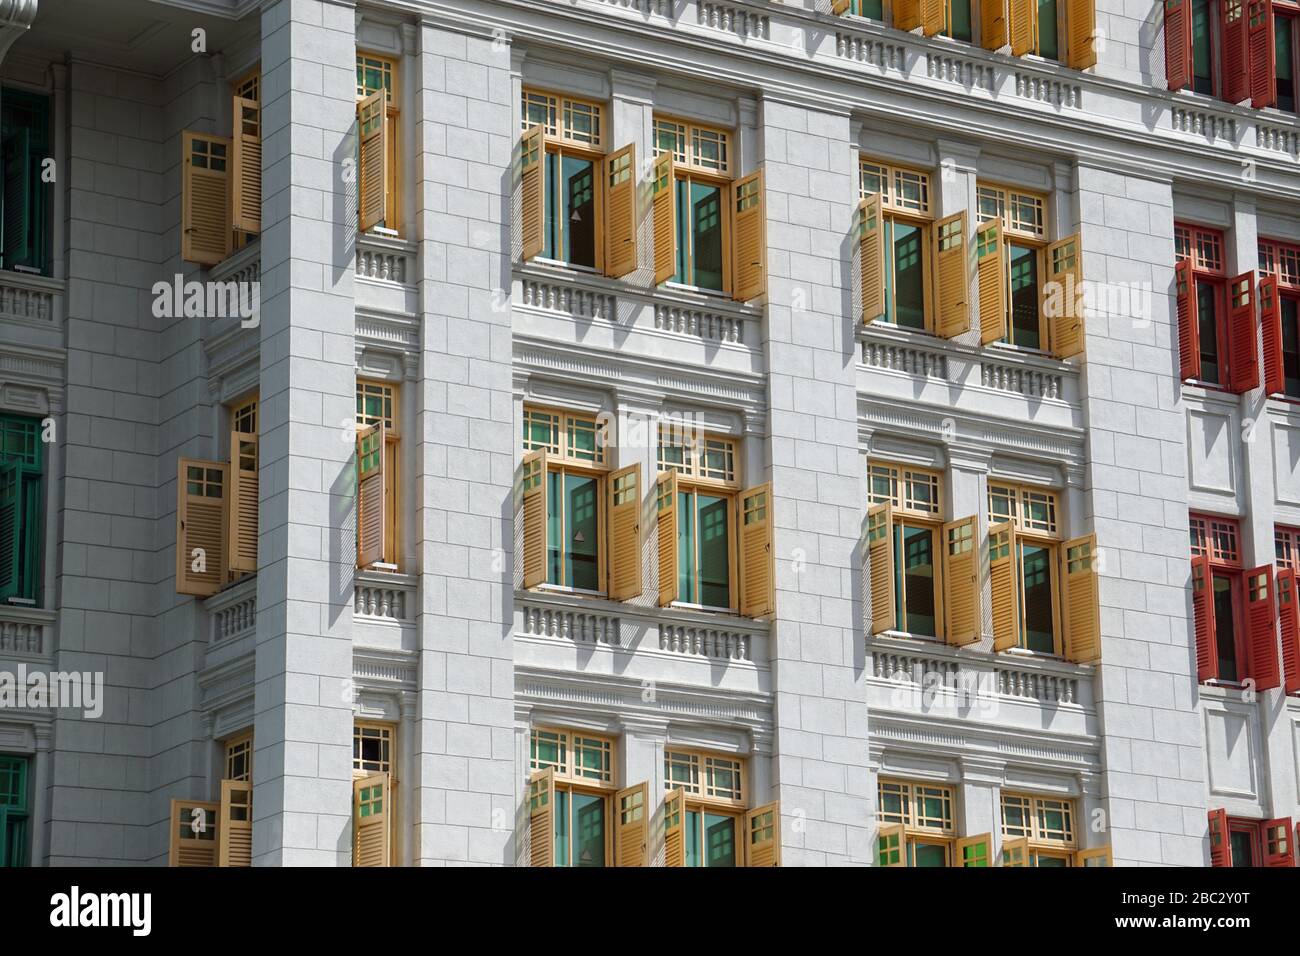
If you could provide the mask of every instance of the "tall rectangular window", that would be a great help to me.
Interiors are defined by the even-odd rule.
[[[1059,60],[1058,0],[1036,0],[1037,6],[1037,53],[1044,58],[1055,60]]]
[[[928,173],[864,160],[860,165],[860,197],[865,199],[877,194],[881,198],[883,241],[884,320],[905,328],[925,330],[931,327],[930,302],[932,217],[930,199],[930,178]]]
[[[50,186],[43,181],[43,163],[51,155],[49,98],[44,96],[6,88],[0,97],[0,159],[3,165],[2,216],[2,246],[0,250],[0,266],[8,270],[48,275],[50,266]]]
[[[1297,53],[1296,34],[1297,26],[1300,22],[1300,15],[1278,11],[1274,15],[1276,106],[1280,110],[1296,113],[1296,91]]]
[[[972,27],[972,0],[947,0],[946,35],[954,39],[970,42],[973,36]]]
[[[0,868],[28,866],[28,823],[29,811],[28,772],[29,760],[24,757],[0,754]]]
[[[1078,844],[1075,822],[1076,802],[1070,799],[1002,791],[1001,808],[1004,865],[1047,867],[1068,867],[1080,864],[1075,849]]]
[[[0,603],[34,606],[39,599],[42,528],[42,496],[43,444],[41,440],[41,419],[0,414]]]
[[[541,125],[545,143],[545,183],[542,257],[568,265],[596,270],[602,267],[602,181],[600,165],[604,152],[604,109],[601,104],[533,89],[524,89],[521,101],[521,131]]]
[[[400,172],[401,147],[399,133],[400,102],[398,84],[398,65],[393,58],[357,51],[355,58],[356,78],[356,98],[359,102],[376,93],[383,92],[383,117],[377,120],[385,125],[384,146],[383,181],[380,187],[383,191],[383,223],[386,228],[396,231],[400,230],[400,205],[398,192],[402,180]],[[364,161],[359,163],[358,176],[363,180],[367,165]]]
[[[995,633],[1000,609],[1014,628],[1014,646],[1044,654],[1063,654],[1060,624],[1060,537],[1056,491],[1016,485],[990,478],[988,488],[991,560],[1009,559],[1010,577],[1009,588],[993,587]],[[1009,590],[1012,604],[1003,605]],[[995,528],[1010,528],[1009,532],[993,532]]]
[[[1228,334],[1229,284],[1225,269],[1224,249],[1225,235],[1219,230],[1176,222],[1175,227],[1175,261],[1189,263],[1191,287],[1187,307],[1191,311],[1184,321],[1180,302],[1180,336],[1195,334],[1196,347],[1193,366],[1196,380],[1207,385],[1226,387],[1229,382],[1227,338]]]
[[[1197,92],[1212,96],[1215,95],[1215,62],[1214,37],[1217,32],[1214,27],[1215,19],[1215,10],[1212,0],[1192,0],[1192,45],[1193,89]]]
[[[699,289],[721,292],[729,291],[730,280],[728,258],[730,246],[732,157],[731,134],[727,131],[657,116],[654,120],[654,155],[671,154],[673,158],[675,244],[676,254],[675,271],[671,281]]]
[[[612,740],[583,732],[546,728],[533,728],[530,738],[530,767],[531,771],[550,770],[554,771],[554,799],[552,833],[553,847],[553,865],[565,867],[602,867],[609,865],[613,834],[610,817],[610,804],[613,787],[614,744]]]
[[[1001,341],[1024,348],[1042,350],[1047,349],[1046,318],[1042,308],[1043,252],[1047,245],[1046,200],[1042,195],[995,185],[981,183],[977,187],[977,214],[980,223],[996,221],[1002,225],[1006,316],[1006,334]]]
[[[684,865],[694,867],[736,867],[745,865],[741,842],[741,825],[746,798],[743,763],[739,759],[720,754],[669,749],[665,753],[664,768],[665,790],[680,791],[684,799],[681,818],[673,823],[682,827],[684,850]]]

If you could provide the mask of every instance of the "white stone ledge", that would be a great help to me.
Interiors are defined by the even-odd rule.
[[[52,610],[5,604],[0,604],[0,660],[10,660],[35,663],[48,663],[53,652],[53,635],[58,613]]]

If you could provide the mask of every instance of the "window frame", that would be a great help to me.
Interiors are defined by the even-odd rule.
[[[1068,854],[1079,849],[1078,802],[1075,797],[1044,794],[1006,789],[999,792],[999,825],[1002,841],[1025,838],[1031,851],[1047,851],[1048,855]],[[1065,826],[1060,839],[1047,835],[1041,824],[1043,805],[1050,803],[1060,804],[1058,811],[1062,813]],[[1020,827],[1008,827],[1006,813],[1008,802],[1019,802],[1027,814],[1027,823]]]
[[[1275,563],[1276,569],[1292,569],[1300,572],[1300,527],[1290,526],[1278,523],[1274,527],[1275,555]]]
[[[664,793],[681,790],[683,841],[687,838],[687,817],[694,813],[700,816],[701,838],[703,834],[703,816],[705,812],[732,818],[735,837],[735,867],[744,867],[746,863],[744,821],[750,798],[747,760],[743,756],[704,749],[666,745],[664,749]],[[738,796],[731,798],[718,796],[707,779],[707,771],[712,761],[734,765],[725,770],[736,774]],[[675,756],[694,768],[695,783],[689,784],[671,778],[670,767]]]
[[[1262,237],[1258,241],[1258,277],[1272,276],[1276,279],[1279,302],[1279,319],[1282,324],[1281,335],[1281,354],[1279,358],[1283,364],[1283,392],[1271,397],[1294,402],[1300,401],[1300,386],[1293,391],[1287,389],[1286,360],[1286,318],[1281,306],[1282,301],[1294,302],[1296,306],[1293,334],[1293,340],[1300,351],[1300,244]],[[1300,5],[1292,17],[1294,28],[1295,42],[1300,43]],[[1300,110],[1300,77],[1296,80],[1297,92],[1297,106]],[[1296,60],[1300,63],[1300,48],[1295,51]],[[1300,365],[1300,354],[1296,360]]]
[[[611,815],[614,811],[613,798],[617,790],[617,742],[615,738],[577,728],[546,725],[530,726],[529,751],[529,774],[548,769],[553,770],[553,785],[556,792],[565,792],[568,796],[566,803],[568,814],[566,833],[572,850],[574,793],[602,798],[604,821],[603,833],[604,845],[603,867],[613,864],[613,833],[617,823]],[[598,776],[583,775],[579,770],[577,756],[579,740],[602,747],[603,767]],[[554,761],[538,760],[538,741],[541,734],[555,735],[558,759]],[[551,838],[554,846],[560,821],[560,812],[554,809]],[[572,866],[572,852],[568,866]]]
[[[943,556],[946,545],[943,533],[943,474],[937,470],[877,459],[868,459],[868,506],[879,504],[890,505],[894,583],[895,593],[894,630],[923,639],[945,641],[944,584]],[[902,546],[904,528],[923,528],[931,533],[933,578],[934,635],[914,632],[907,626],[905,557]],[[909,486],[921,482],[933,489],[933,500],[928,508],[918,506]],[[888,494],[877,492],[876,485],[877,480],[890,482],[892,488]]]
[[[689,198],[691,184],[698,183],[717,188],[720,194],[720,218],[722,261],[722,289],[709,289],[687,279],[694,279],[693,221],[679,215],[675,216],[678,233],[676,240],[678,257],[688,273],[679,280],[677,271],[665,284],[707,295],[731,297],[733,288],[732,264],[733,216],[732,183],[737,179],[733,131],[671,114],[655,112],[652,119],[651,156],[652,161],[665,151],[660,144],[661,124],[679,126],[677,137],[682,144],[682,153],[673,148],[673,204],[677,206],[679,184],[684,184]],[[721,168],[696,162],[694,145],[703,133],[718,136],[724,158]]]
[[[548,462],[562,463],[581,468],[608,471],[610,466],[607,452],[610,442],[611,421],[603,412],[575,411],[553,406],[525,403],[522,413],[522,449],[524,453],[541,450],[546,453]],[[557,420],[553,427],[556,432],[555,443],[543,445],[534,441],[529,430],[533,417],[540,419],[545,416],[554,416]],[[589,423],[594,435],[593,457],[585,458],[573,453],[578,447],[570,439],[580,425],[585,429]]]
[[[1239,687],[1249,675],[1249,638],[1246,615],[1247,591],[1247,575],[1241,551],[1242,536],[1241,519],[1204,512],[1189,512],[1189,552],[1192,559],[1208,556],[1210,573],[1208,601],[1214,602],[1214,578],[1220,577],[1229,579],[1232,610],[1235,678],[1219,676],[1218,634],[1211,634],[1215,675],[1211,680],[1217,683]],[[1216,625],[1219,617],[1217,610],[1214,615]],[[1220,544],[1230,540],[1230,546]]]
[[[1200,387],[1228,392],[1230,370],[1228,361],[1229,343],[1229,303],[1228,299],[1230,280],[1226,266],[1226,230],[1181,221],[1175,221],[1175,262],[1188,261],[1191,265],[1189,303],[1192,313],[1191,320],[1196,326],[1200,339],[1199,287],[1204,284],[1214,290],[1215,304],[1215,339],[1217,372],[1220,382],[1209,382],[1203,378],[1204,362],[1203,353],[1198,356],[1198,374],[1190,382]]]
[[[26,262],[11,263],[5,262],[0,267],[6,271],[52,277],[54,253],[52,246],[54,230],[52,197],[39,176],[32,176],[28,183],[32,188],[26,198],[27,203],[29,248]],[[50,94],[4,84],[0,97],[5,107],[24,110],[32,115],[33,125],[21,127],[29,130],[28,159],[53,155],[54,135],[54,102]],[[35,172],[29,165],[28,174]],[[4,253],[4,248],[0,246],[0,254]]]
[[[0,802],[0,869],[8,868],[10,860],[17,859],[17,866],[30,866],[31,826],[31,769],[32,759],[28,754],[0,754],[0,763],[7,763],[11,765],[10,774],[16,773],[18,778],[17,795],[18,803]],[[21,822],[21,845],[16,849],[8,844],[10,824]]]
[[[1036,354],[1051,355],[1050,322],[1043,307],[1043,290],[1048,268],[1047,251],[1051,244],[1050,199],[1048,194],[1000,182],[979,179],[977,183],[975,210],[976,228],[993,221],[998,221],[1003,262],[1002,284],[1004,289],[1006,334],[997,344]],[[1033,249],[1036,276],[1035,293],[1039,343],[1037,347],[1021,345],[1014,341],[1014,311],[1012,281],[1012,257],[1010,251],[1013,246]],[[1026,205],[1036,211],[1035,225],[1027,229],[1023,220],[1016,218],[1018,211]],[[994,203],[997,212],[987,215],[983,205],[986,200]]]
[[[935,227],[931,170],[894,163],[860,155],[858,167],[859,199],[867,199],[874,195],[880,196],[881,234],[885,308],[884,316],[873,321],[916,332],[935,334],[937,318],[935,314],[933,285],[935,280],[932,258],[933,231]],[[922,327],[900,326],[897,320],[896,292],[897,288],[894,228],[898,223],[917,228],[920,232],[922,283]],[[919,196],[913,203],[901,198],[905,181],[914,184]],[[873,191],[868,187],[868,179],[873,177],[881,188]]]
[[[403,501],[401,457],[401,384],[389,380],[357,376],[356,381],[356,398],[361,401],[376,394],[370,389],[379,389],[379,395],[389,403],[391,412],[378,416],[371,415],[363,409],[355,414],[355,422],[358,427],[370,425],[382,421],[384,425],[385,447],[384,472],[388,497],[385,510],[385,549],[384,562],[400,568],[402,561],[402,522],[399,517],[399,509]]]
[[[35,416],[0,412],[0,470],[14,469],[16,493],[19,498],[18,517],[20,532],[18,563],[27,570],[19,572],[20,585],[16,593],[5,598],[0,606],[42,607],[45,574],[43,564],[46,552],[46,511],[48,507],[48,490],[45,475],[46,455],[42,435],[45,419]],[[24,452],[12,455],[4,453],[7,436],[11,429],[14,433],[23,432]]]
[[[386,166],[389,173],[388,193],[385,214],[384,227],[400,235],[402,231],[400,190],[403,180],[401,167],[402,149],[400,130],[400,60],[390,55],[368,51],[358,47],[355,51],[355,66],[359,72],[370,68],[363,61],[369,60],[377,63],[391,82],[384,84],[385,93],[385,121],[387,125],[387,139],[388,153]],[[363,81],[356,84],[356,102],[360,102],[379,89]]]
[[[252,783],[253,761],[253,736],[254,732],[251,728],[222,739],[223,767],[222,779],[227,779]],[[243,759],[244,769],[242,773],[236,772],[238,768],[237,761]]]
[[[1016,595],[1017,644],[1014,649],[1021,653],[1058,657],[1065,657],[1061,594],[1062,584],[1060,566],[1061,549],[1065,540],[1062,525],[1061,492],[1050,487],[1003,480],[989,475],[986,484],[987,512],[986,516],[989,526],[1009,521],[1014,529],[1015,550],[1012,556]],[[1026,542],[1032,547],[1041,548],[1048,552],[1052,613],[1053,652],[1035,651],[1028,647],[1024,609],[1026,605],[1023,548]],[[1032,496],[1045,496],[1049,517],[1044,525],[1025,518],[1026,499]],[[1010,514],[995,513],[993,506],[996,489],[1012,492]]]

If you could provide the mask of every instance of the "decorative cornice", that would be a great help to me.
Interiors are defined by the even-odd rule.
[[[0,62],[2,62],[12,44],[30,28],[36,17],[38,4],[37,0],[0,0]]]

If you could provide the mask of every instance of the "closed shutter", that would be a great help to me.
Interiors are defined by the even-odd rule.
[[[609,594],[612,600],[627,600],[641,595],[643,589],[640,527],[641,505],[640,480],[641,466],[636,464],[612,473],[608,478],[609,574]]]
[[[966,211],[938,220],[935,226],[935,272],[937,279],[937,331],[940,336],[951,338],[969,331],[971,324],[969,297],[967,226]]]
[[[1112,851],[1110,846],[1105,846],[1075,852],[1075,867],[1094,868],[1101,867],[1106,868],[1113,867]]]
[[[547,518],[547,462],[545,450],[536,450],[525,455],[521,465],[520,489],[523,532],[522,537],[522,567],[524,588],[533,588],[546,580]]]
[[[258,553],[259,482],[259,442],[257,434],[231,432],[230,493],[229,526],[228,541],[229,569],[233,571],[252,572],[256,570]]]
[[[744,303],[761,295],[765,292],[765,205],[762,170],[732,183],[733,221],[733,299]]]
[[[353,779],[353,867],[390,867],[389,823],[391,794],[388,773],[380,773]]]
[[[928,37],[937,35],[944,32],[946,28],[946,0],[920,0],[922,33]]]
[[[774,556],[772,552],[772,506],[770,484],[765,484],[745,491],[740,496],[740,519],[739,542],[741,573],[741,614],[747,617],[758,618],[770,615],[774,612]]]
[[[877,839],[878,859],[878,866],[890,868],[907,866],[906,847],[903,824],[884,824],[879,827]]]
[[[1066,62],[1069,67],[1080,70],[1085,70],[1096,64],[1096,52],[1094,42],[1095,28],[1095,0],[1066,0],[1067,32],[1067,52]]]
[[[32,226],[29,200],[35,185],[32,175],[31,130],[21,126],[11,133],[3,146],[3,268],[12,270],[14,264],[28,264],[32,254]]]
[[[1167,88],[1172,91],[1182,90],[1192,83],[1192,40],[1190,0],[1164,0],[1164,30],[1165,68]]]
[[[261,233],[262,180],[262,153],[260,105],[257,101],[236,96],[233,100],[233,183],[232,220],[233,228],[248,233]]]
[[[867,530],[867,555],[870,577],[871,634],[878,634],[895,628],[895,572],[893,552],[893,537],[892,506],[887,503],[868,507]]]
[[[224,867],[250,867],[252,863],[252,800],[253,788],[250,782],[225,779],[221,781],[220,821],[218,840],[218,865]]]
[[[1275,106],[1277,93],[1276,72],[1275,26],[1272,0],[1248,0],[1247,44],[1248,50],[1249,92],[1252,106],[1256,109]]]
[[[675,471],[659,475],[656,489],[658,572],[659,606],[669,606],[678,598],[677,528],[677,514],[676,509],[678,497],[677,475]]]
[[[1267,275],[1260,278],[1258,288],[1263,346],[1264,390],[1266,395],[1281,394],[1285,392],[1285,381],[1281,309],[1276,276]]]
[[[19,595],[22,589],[22,565],[25,559],[24,536],[23,473],[17,461],[0,466],[0,602]]]
[[[604,158],[606,173],[605,206],[605,247],[604,264],[605,274],[612,277],[622,277],[637,269],[637,224],[636,157],[634,143]]]
[[[359,143],[358,171],[359,193],[358,202],[360,231],[365,232],[384,221],[387,207],[388,171],[389,153],[386,110],[386,91],[379,90],[359,101],[356,106]]]
[[[227,463],[185,458],[178,459],[176,557],[176,593],[205,597],[216,593],[225,583],[227,568],[225,547],[227,538],[226,486],[228,479]]]
[[[1101,658],[1101,646],[1099,612],[1099,586],[1096,565],[1096,546],[1094,534],[1065,541],[1061,547],[1062,582],[1065,617],[1064,652],[1067,659],[1076,663],[1093,663]]]
[[[1001,847],[1001,866],[1006,867],[1023,868],[1029,866],[1029,843],[1028,838],[1022,837],[1009,840],[1004,840]]]
[[[1006,276],[1000,223],[995,220],[981,225],[976,232],[977,266],[977,277],[979,300],[979,313],[982,344],[987,345],[1004,339],[1007,333]]]
[[[1279,569],[1276,579],[1279,626],[1281,641],[1285,689],[1286,694],[1300,693],[1300,608],[1296,605],[1300,597],[1297,593],[1296,573],[1294,569]]]
[[[1293,840],[1293,825],[1292,818],[1287,817],[1265,821],[1263,825],[1264,859],[1264,867],[1295,867],[1295,850]]]
[[[1208,835],[1210,847],[1211,867],[1228,867],[1232,866],[1230,846],[1228,840],[1228,833],[1227,814],[1225,809],[1221,808],[1208,811]]]
[[[1202,683],[1217,677],[1217,666],[1214,643],[1214,609],[1212,588],[1213,584],[1212,573],[1208,555],[1192,557],[1191,567],[1193,618],[1198,679]]]
[[[1049,310],[1048,318],[1053,352],[1059,358],[1069,358],[1082,352],[1084,348],[1084,324],[1081,250],[1079,236],[1076,234],[1048,245],[1046,252],[1048,279],[1059,292],[1057,296],[1047,296],[1047,303],[1060,303]]]
[[[170,805],[169,867],[210,867],[218,865],[218,820],[219,804],[213,802],[172,799]]]
[[[981,45],[986,49],[997,51],[1009,43],[1006,12],[1007,0],[980,0],[980,18],[981,26],[980,35]]]
[[[671,152],[664,152],[655,159],[652,172],[653,255],[656,285],[665,282],[673,278],[677,271],[675,180],[673,172],[673,157]]]
[[[685,811],[683,790],[675,789],[667,792],[664,802],[664,840],[665,848],[664,867],[685,867]]]
[[[780,863],[780,802],[774,802],[746,812],[744,820],[746,837],[746,867],[778,867]]]
[[[944,607],[947,618],[945,630],[946,642],[952,645],[962,646],[976,642],[980,637],[980,593],[976,539],[978,532],[977,515],[944,524],[942,531],[944,544]]]
[[[231,253],[232,229],[230,218],[230,165],[231,139],[186,131],[183,135],[182,218],[182,259],[207,266],[219,263]]]
[[[1250,97],[1250,85],[1248,71],[1248,44],[1246,19],[1244,13],[1245,0],[1221,0],[1220,6],[1222,30],[1221,35],[1221,87],[1223,98],[1229,103],[1240,103]]]
[[[1178,346],[1180,377],[1184,381],[1199,378],[1200,366],[1199,330],[1196,318],[1196,307],[1193,292],[1192,265],[1189,260],[1182,260],[1175,264],[1175,291],[1177,308]]]
[[[984,833],[976,836],[957,839],[954,857],[955,865],[962,868],[986,868],[992,866],[991,851],[992,840],[991,833]]]
[[[643,867],[648,865],[648,806],[649,784],[644,782],[618,792],[614,798],[617,816],[616,835],[616,866],[621,867]]]
[[[1016,561],[1016,537],[1014,526],[1009,522],[1000,522],[989,527],[988,536],[990,591],[994,647],[995,651],[1007,650],[1018,645]]]
[[[884,245],[880,194],[876,194],[861,201],[858,212],[858,235],[861,281],[862,321],[866,324],[885,314]]]
[[[530,844],[529,865],[533,867],[551,867],[555,866],[554,814],[555,792],[553,767],[532,773],[529,782],[529,838]]]
[[[528,261],[541,254],[545,245],[545,228],[546,162],[543,125],[533,125],[521,135],[520,145],[521,239],[523,260]]]
[[[1260,385],[1255,299],[1255,274],[1253,270],[1233,278],[1229,288],[1230,299],[1228,347],[1230,390],[1238,394],[1242,394]]]
[[[359,428],[356,435],[357,487],[357,566],[364,569],[377,562],[383,561],[386,547],[385,481],[386,475],[385,429],[382,422]]]
[[[896,29],[910,31],[921,26],[921,0],[893,0],[893,24]]]
[[[1272,566],[1266,565],[1246,571],[1244,575],[1247,604],[1246,609],[1249,676],[1254,679],[1257,691],[1278,688],[1281,684],[1281,673],[1279,668],[1276,617],[1276,606],[1273,592],[1274,580]]]
[[[1035,18],[1037,0],[1008,0],[1009,30],[1012,56],[1021,56],[1034,50]]]

